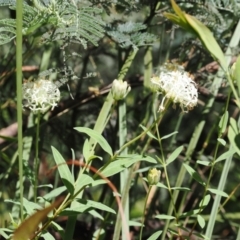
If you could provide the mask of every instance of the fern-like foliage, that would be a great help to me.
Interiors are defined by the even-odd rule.
[[[95,45],[97,45],[98,40],[103,37],[104,29],[104,23],[99,16],[102,10],[85,4],[79,4],[75,1],[59,0],[53,0],[45,1],[33,0],[33,7],[24,2],[23,23],[23,35],[35,34],[39,35],[39,33],[43,32],[42,28],[45,28],[44,32],[42,35],[42,42],[66,39],[66,38],[82,44],[86,49],[88,41]],[[4,44],[10,41],[16,37],[16,21],[13,19],[2,19],[0,22],[0,32],[2,32],[0,39],[0,44]],[[8,6],[12,9],[16,10],[16,1],[10,0],[0,0],[0,6]],[[45,31],[47,27],[48,31]]]
[[[107,34],[123,48],[126,48],[131,46],[135,49],[136,49],[141,46],[152,44],[157,38],[155,35],[145,32],[147,26],[141,23],[128,22],[123,24],[118,24],[116,27],[108,26]]]

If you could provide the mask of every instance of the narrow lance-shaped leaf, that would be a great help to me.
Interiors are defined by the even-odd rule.
[[[147,240],[157,240],[161,234],[162,232],[162,230],[160,230],[156,232],[150,236]]]
[[[232,118],[230,118],[230,124],[228,132],[228,138],[230,142],[234,148],[234,149],[238,154],[240,157],[240,135],[236,120]]]
[[[215,163],[220,161],[225,160],[230,157],[232,157],[232,156],[235,152],[235,150],[234,149],[230,149],[230,150],[226,152],[221,155],[216,159]]]
[[[169,13],[164,13],[165,16],[174,22],[188,31],[198,36],[199,38],[207,49],[216,60],[218,60],[222,68],[227,72],[228,68],[224,55],[221,49],[213,36],[212,32],[203,24],[197,19],[194,17],[183,12],[178,6],[175,2],[174,0],[171,0],[172,6],[177,16],[174,15]]]
[[[166,162],[166,166],[167,165],[174,161],[179,155],[183,149],[183,146],[181,146],[176,149],[174,151],[169,157]]]
[[[184,163],[183,165],[187,171],[191,176],[193,178],[199,183],[203,185],[207,185],[205,183],[201,178],[201,177],[193,168],[188,165]]]
[[[223,133],[225,132],[229,117],[228,111],[226,111],[221,118],[220,122],[219,123],[219,128],[222,134]]]
[[[220,47],[213,36],[212,32],[203,24],[197,19],[194,17],[187,14],[186,13],[186,18],[188,22],[193,28],[196,32],[198,36],[207,49],[212,55],[215,59],[219,61],[220,64],[224,71],[227,71],[228,69],[227,63],[225,59],[225,57]]]
[[[58,166],[57,167],[58,170],[62,181],[67,188],[71,195],[74,193],[74,179],[72,175],[66,162],[58,151],[53,147],[51,147],[52,149],[53,154],[54,158],[55,161]]]
[[[210,188],[207,190],[214,194],[219,195],[223,197],[228,197],[228,194],[222,191],[217,189],[212,189]]]
[[[201,215],[197,215],[197,219],[198,223],[202,229],[205,227],[205,220],[204,219]]]
[[[78,127],[74,128],[74,129],[80,132],[86,133],[87,135],[93,139],[101,146],[103,150],[110,154],[112,157],[113,155],[113,154],[112,150],[110,146],[106,140],[101,134],[94,130],[84,127]]]
[[[240,55],[239,55],[235,64],[234,65],[233,77],[236,82],[237,83],[239,96],[240,96]]]
[[[193,34],[195,33],[187,21],[185,15],[185,13],[181,11],[181,10],[175,2],[176,1],[171,0],[171,2],[174,12],[175,10],[176,15],[175,15],[171,13],[164,13],[164,16],[171,20],[172,21],[186,30],[192,33]]]

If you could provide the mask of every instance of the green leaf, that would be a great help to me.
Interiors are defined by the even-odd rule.
[[[77,192],[85,186],[86,186],[94,182],[93,178],[86,174],[82,174],[78,179],[75,185],[75,193]]]
[[[139,222],[133,221],[128,221],[128,225],[131,226],[141,227],[143,225]]]
[[[16,37],[14,36],[10,36],[6,34],[1,33],[0,36],[0,45],[3,45],[11,41]]]
[[[162,233],[162,230],[160,230],[156,232],[150,236],[147,240],[157,240]]]
[[[115,210],[114,210],[111,208],[107,206],[106,205],[99,202],[94,202],[96,201],[81,199],[77,199],[77,203],[78,202],[90,208],[94,208],[105,211],[110,212],[114,214],[116,214]]]
[[[168,187],[163,184],[159,182],[159,184],[158,182],[156,186],[162,188],[168,189]]]
[[[90,210],[89,212],[93,217],[98,218],[102,220],[104,220],[104,218],[95,210]]]
[[[225,140],[221,138],[217,138],[217,141],[220,142],[221,145],[225,146],[226,145],[226,141]]]
[[[178,131],[174,131],[176,132],[173,132],[162,137],[161,136],[161,140],[166,139],[178,133]]]
[[[96,131],[89,128],[83,127],[78,127],[74,128],[74,129],[80,132],[85,133],[90,137],[96,141],[102,148],[102,149],[108,153],[109,153],[110,156],[113,156],[113,154],[112,150],[110,146],[106,140],[101,134]]]
[[[204,199],[201,200],[199,204],[199,207],[204,208],[209,204],[211,197],[208,193],[204,198]]]
[[[176,149],[174,151],[168,158],[166,161],[166,167],[168,165],[175,160],[176,160],[176,159],[179,155],[183,149],[183,146],[181,146]]]
[[[46,233],[41,234],[41,238],[43,238],[45,240],[55,240],[55,239],[50,233],[46,232]]]
[[[203,24],[196,18],[190,15],[186,14],[185,15],[186,19],[189,24],[195,31],[198,36],[204,45],[214,58],[219,61],[220,64],[224,71],[227,72],[228,70],[228,66],[223,53],[220,47],[213,36],[212,32]]]
[[[87,138],[84,142],[83,149],[83,155],[86,162],[89,162],[90,157],[91,157],[89,153],[90,153],[89,142],[89,141]]]
[[[184,187],[173,187],[170,189],[174,190],[185,191],[191,191],[191,189]]]
[[[28,215],[29,215],[33,214],[36,210],[42,209],[42,208],[39,204],[26,200],[28,199],[23,198],[23,205]]]
[[[64,186],[60,186],[62,187],[59,187],[55,189],[54,189],[50,192],[43,196],[44,199],[50,201],[48,200],[52,200],[52,199],[57,197],[65,191],[68,189]]]
[[[228,138],[234,149],[240,157],[240,135],[236,120],[232,118],[230,118],[230,125],[228,131]]]
[[[231,157],[235,154],[235,150],[233,149],[231,150],[230,150],[226,152],[221,155],[216,159],[215,163],[218,162],[223,161],[221,160],[225,160],[230,157]]]
[[[0,228],[0,235],[4,237],[5,239],[9,239],[9,235],[6,234],[6,232],[12,233],[12,230],[5,228]]]
[[[227,72],[228,68],[224,55],[221,49],[213,36],[213,35],[209,29],[196,18],[183,12],[178,6],[175,2],[174,0],[171,0],[171,3],[176,15],[169,13],[164,13],[164,16],[193,34],[197,35],[207,49],[216,60],[218,60],[225,72]]]
[[[116,160],[112,162],[105,168],[101,171],[101,168],[100,170],[102,174],[106,177],[108,177],[120,172],[129,167],[133,164],[139,161],[145,161],[156,164],[157,162],[155,159],[149,156],[144,156],[136,154],[121,156],[119,156]]]
[[[195,215],[200,213],[202,211],[199,209],[194,209],[192,210],[191,210],[187,212],[182,213],[180,217],[180,218],[184,218],[190,216],[195,216]]]
[[[156,140],[158,140],[149,130],[147,133],[148,136]],[[147,128],[140,124],[140,126],[145,132],[147,129]]]
[[[208,188],[207,190],[212,193],[218,195],[223,196],[221,197],[226,197],[226,198],[230,196],[226,193],[220,190],[216,189]]]
[[[186,30],[190,32],[194,33],[192,29],[188,23],[185,16],[185,13],[181,11],[181,10],[175,2],[176,1],[171,0],[171,2],[173,9],[176,14],[176,15],[169,13],[164,13],[164,16],[171,20],[172,21]]]
[[[219,123],[219,128],[222,135],[226,130],[226,127],[228,122],[229,116],[228,111],[226,111],[221,118],[220,122]]]
[[[39,185],[38,188],[53,188],[53,185],[51,184],[42,184],[44,185]]]
[[[168,220],[175,219],[175,217],[163,214],[158,214],[160,215],[156,215],[155,218],[161,219],[164,220]]]
[[[197,159],[197,163],[201,165],[208,166],[212,165],[211,164],[211,162],[204,160],[206,161],[198,160]]]
[[[52,146],[51,149],[52,147],[53,156],[55,161],[58,166],[57,168],[59,172],[61,179],[71,195],[74,193],[74,179],[70,171],[68,166],[63,158],[59,152]]]
[[[199,183],[205,186],[206,185],[204,181],[202,180],[200,175],[191,167],[188,165],[184,163],[183,164],[183,165],[192,178],[193,178]]]
[[[198,223],[202,229],[204,228],[206,223],[205,222],[204,218],[200,215],[197,215],[197,219]]]
[[[238,87],[238,92],[240,96],[240,54],[237,59],[235,64],[235,68],[233,72],[234,81],[235,79]]]

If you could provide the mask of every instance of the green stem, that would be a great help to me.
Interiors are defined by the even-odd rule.
[[[36,118],[35,126],[36,124],[36,132],[35,147],[35,151],[34,168],[35,177],[34,182],[34,202],[38,201],[37,200],[37,196],[38,180],[39,164],[39,134],[40,124],[41,114],[39,111]]]
[[[106,125],[109,118],[109,114],[114,101],[111,91],[110,91],[108,95],[100,112],[95,124],[94,129],[96,131],[100,133],[102,133],[102,132]],[[123,80],[133,61],[135,57],[137,52],[136,51],[132,51],[127,58],[124,64],[121,69],[120,73],[118,75],[118,80]],[[89,154],[90,156],[94,154],[94,149],[96,145],[96,141],[94,139],[90,139],[89,142],[89,146],[90,152]]]
[[[151,184],[150,187],[149,187],[147,195],[145,200],[143,212],[141,224],[140,234],[139,239],[142,240],[143,224],[144,226],[145,216],[147,204],[147,201],[149,197],[151,190],[153,186]]]
[[[120,147],[126,142],[127,132],[126,110],[126,104],[124,100],[120,100],[122,101],[119,101],[119,143]],[[129,228],[125,229],[124,225],[122,225],[122,220],[118,217],[115,226],[114,236],[113,239],[119,239],[121,226],[122,226],[122,240],[126,239],[129,233]],[[121,193],[122,195],[126,187],[129,170],[127,169],[126,169],[120,173],[120,185]],[[124,206],[122,202],[125,218],[128,223],[129,221],[129,202],[128,189],[127,191],[126,197],[125,201]],[[127,149],[126,147],[122,153],[123,155],[127,153]]]
[[[17,24],[16,29],[16,75],[17,97],[17,110],[18,132],[18,148],[19,166],[19,170],[20,202],[20,217],[22,221],[23,219],[23,155],[23,146],[22,119],[22,36],[23,14],[23,2],[22,0],[18,0],[17,2],[16,9],[16,20]]]

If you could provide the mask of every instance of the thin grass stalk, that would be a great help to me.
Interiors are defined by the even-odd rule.
[[[126,109],[126,103],[123,98],[123,100],[119,101],[119,147],[120,147],[126,142],[127,136],[127,128]],[[124,204],[123,207],[125,218],[126,219],[128,228],[126,230],[122,224],[120,220],[119,223],[117,223],[122,225],[122,240],[126,240],[126,237],[129,233],[129,223],[128,225],[129,219],[129,194],[126,194],[126,199]],[[126,169],[120,173],[120,186],[121,192],[122,194],[126,185],[127,178],[129,171],[130,170]],[[127,148],[125,148],[121,154],[122,155],[128,154],[127,153]]]
[[[37,196],[38,180],[39,164],[39,135],[40,125],[41,113],[38,111],[35,121],[36,131],[35,147],[35,151],[34,168],[34,175],[35,173],[34,180],[34,202],[37,202]]]
[[[17,97],[17,111],[18,133],[18,147],[19,169],[19,179],[20,201],[20,217],[22,221],[23,219],[23,167],[23,143],[22,122],[22,41],[23,37],[22,36],[23,14],[23,2],[22,0],[18,0],[16,4],[16,57],[16,75]]]
[[[129,195],[129,191],[131,184],[133,173],[136,169],[135,170],[135,166],[133,166],[129,169],[128,174],[125,183],[126,184],[121,195],[121,200],[122,206],[125,206],[126,204],[126,200],[127,200]],[[120,211],[118,211],[115,227],[114,232],[113,239],[120,239],[121,225],[128,225],[128,223],[126,224],[124,224],[121,222],[127,218],[123,219],[122,218]],[[130,236],[129,231],[126,235],[122,236],[122,239],[130,239]],[[119,223],[120,221],[120,225]]]
[[[207,103],[202,113],[202,119],[199,124],[195,128],[186,153],[186,158],[185,156],[184,162],[188,162],[189,161],[194,150],[196,146],[201,134],[206,122],[206,116],[209,114],[215,100],[215,97],[221,85],[224,78],[225,72],[221,69],[220,68],[214,79],[213,83],[211,87],[212,96]],[[239,21],[229,45],[225,55],[227,63],[227,65],[229,65],[231,61],[231,49],[234,49],[238,44],[240,37],[240,21]],[[181,187],[184,178],[186,173],[186,168],[182,165],[178,175],[176,183],[176,187]],[[166,220],[166,221],[163,232],[161,236],[161,240],[165,240],[167,231],[169,227],[170,223],[170,220]],[[173,204],[175,204],[179,193],[179,191],[174,191],[173,198]],[[172,204],[170,204],[168,210],[167,215],[172,215],[174,209]]]
[[[151,185],[150,185],[148,190],[147,195],[145,199],[143,213],[142,212],[143,216],[142,214],[141,228],[140,231],[139,240],[142,240],[142,234],[145,220],[145,216],[146,212],[147,203],[151,190],[153,186]]]

